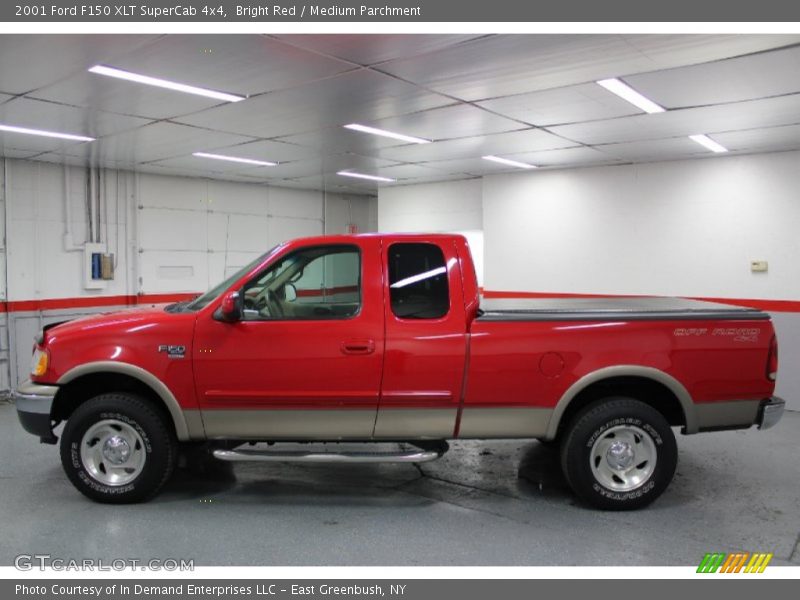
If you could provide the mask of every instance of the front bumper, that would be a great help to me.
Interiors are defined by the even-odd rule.
[[[52,431],[51,409],[58,387],[41,385],[26,381],[17,390],[12,392],[12,399],[15,404],[19,420],[25,430],[32,434],[39,436],[41,443],[54,443],[58,440]]]
[[[759,409],[758,416],[756,424],[760,430],[769,429],[779,422],[783,415],[785,407],[785,401],[777,397],[771,397],[762,403]]]

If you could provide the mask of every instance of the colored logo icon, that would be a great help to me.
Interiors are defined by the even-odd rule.
[[[706,553],[697,569],[696,573],[763,573],[766,568],[773,557],[773,553],[751,553],[744,552],[731,554],[721,553]]]

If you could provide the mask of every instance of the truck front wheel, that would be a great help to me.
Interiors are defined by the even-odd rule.
[[[60,449],[62,465],[69,479],[80,492],[93,500],[106,503],[132,503],[147,500],[157,493],[170,476],[174,468],[177,451],[175,437],[161,412],[144,398],[128,393],[110,393],[100,395],[80,405],[69,418],[63,430]]]
[[[564,474],[570,486],[581,499],[598,508],[609,510],[627,510],[640,508],[649,504],[662,494],[672,480],[677,464],[677,448],[675,438],[668,422],[657,410],[638,400],[624,397],[612,397],[596,401],[577,414],[566,430],[561,446],[561,463]]]

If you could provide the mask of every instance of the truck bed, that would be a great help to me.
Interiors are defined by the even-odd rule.
[[[679,321],[692,320],[738,320],[769,319],[769,315],[756,309],[734,306],[725,304],[679,298],[659,297],[610,297],[606,298],[505,299],[482,299],[479,320],[486,321],[591,321],[619,320],[630,321],[652,320],[656,321],[671,320]]]

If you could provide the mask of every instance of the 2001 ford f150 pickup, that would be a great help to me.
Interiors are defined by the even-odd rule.
[[[678,461],[673,426],[688,434],[713,430],[772,426],[781,418],[784,402],[773,396],[778,361],[776,339],[768,315],[752,309],[679,299],[643,298],[588,300],[479,301],[479,289],[467,241],[458,235],[375,235],[313,237],[281,244],[193,301],[99,315],[46,327],[36,339],[30,379],[14,394],[21,425],[45,442],[57,442],[53,429],[62,421],[61,459],[68,478],[85,496],[104,502],[134,502],[151,498],[171,475],[180,443],[207,442],[220,460],[377,461],[418,462],[440,457],[449,439],[533,438],[559,444],[564,476],[580,499],[603,509],[641,508],[662,494],[672,478]],[[391,453],[264,450],[247,442],[322,441],[406,442],[415,448]]]

